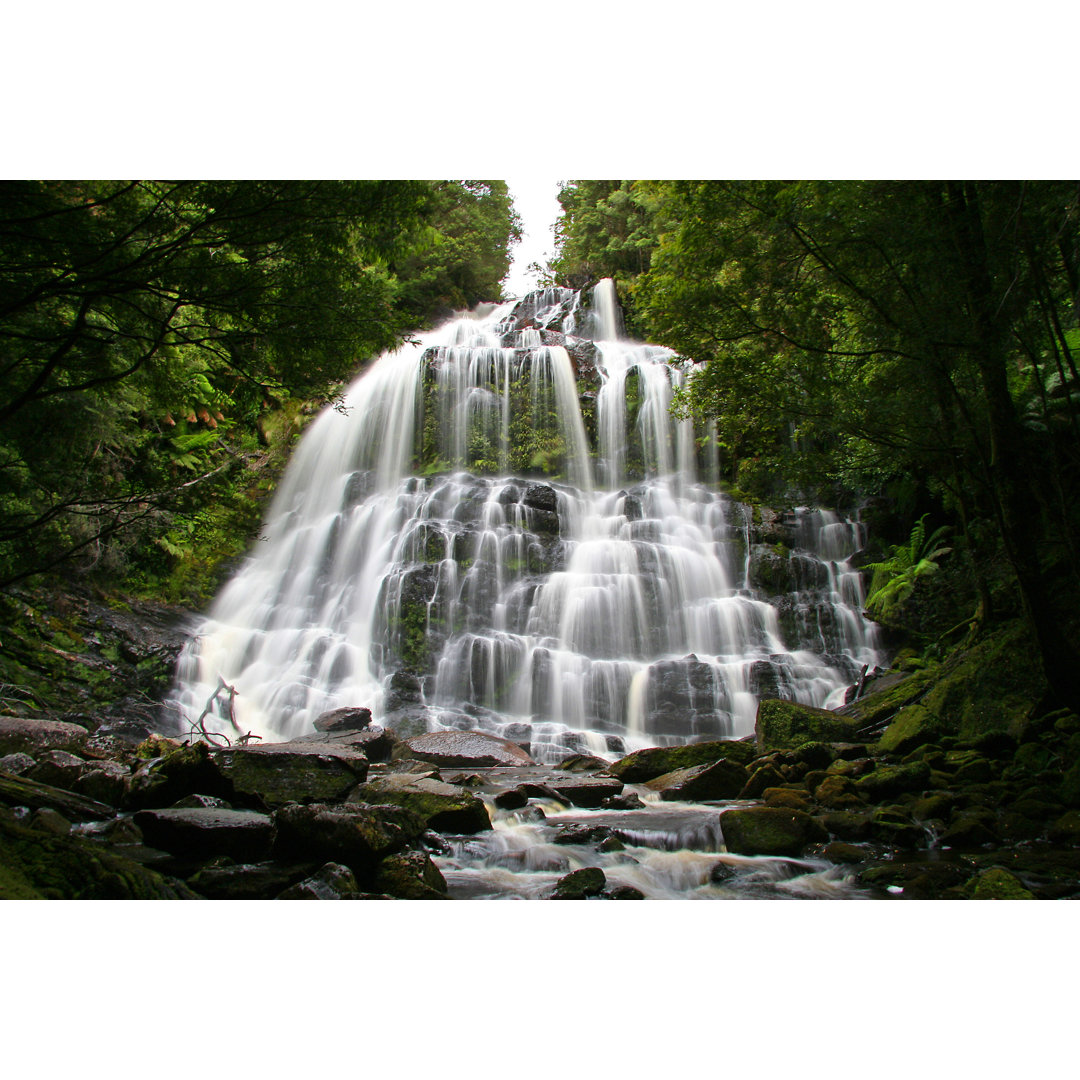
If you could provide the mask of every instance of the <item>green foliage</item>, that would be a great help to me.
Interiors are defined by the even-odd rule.
[[[212,586],[211,564],[245,547],[258,516],[257,505],[273,480],[258,473],[279,463],[287,445],[260,446],[263,419],[302,401],[325,402],[366,361],[427,320],[445,297],[432,283],[432,250],[461,304],[471,304],[505,273],[515,225],[504,185],[416,181],[295,182],[11,181],[0,189],[0,588],[59,566],[130,576],[129,584],[197,596]],[[186,563],[181,582],[167,582]]]
[[[949,526],[939,527],[927,538],[925,523],[927,515],[923,515],[914,525],[907,544],[893,546],[888,559],[869,564],[865,567],[873,573],[870,591],[866,601],[866,611],[887,620],[894,617],[912,593],[919,578],[938,571],[938,558],[952,551],[952,547],[937,546],[950,530]]]

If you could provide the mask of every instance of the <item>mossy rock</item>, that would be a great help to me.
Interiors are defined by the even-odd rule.
[[[936,743],[941,736],[948,733],[947,725],[921,704],[913,704],[903,707],[885,730],[877,744],[877,749],[882,752],[904,755],[926,744]]]
[[[834,711],[820,709],[781,699],[764,699],[759,704],[755,728],[759,752],[763,753],[779,749],[796,749],[809,742],[856,742],[863,723]]]
[[[165,808],[188,795],[198,794],[209,795],[231,800],[236,797],[231,782],[224,776],[211,756],[210,748],[205,743],[199,742],[172,750],[161,757],[147,762],[132,776],[129,790],[124,804],[131,809]]]
[[[646,786],[659,793],[662,801],[682,800],[690,801],[735,799],[748,781],[746,767],[725,758],[718,761],[676,770],[662,775],[646,782]]]
[[[447,884],[442,874],[424,851],[407,851],[386,857],[379,865],[374,881],[374,887],[377,891],[399,899],[416,900],[447,900]]]
[[[1014,875],[1001,868],[996,867],[987,870],[968,881],[964,888],[964,894],[967,898],[977,900],[1036,900],[1035,895],[1027,889],[1023,885]]]
[[[720,815],[720,824],[725,846],[729,852],[748,855],[797,856],[809,843],[824,842],[829,838],[826,830],[809,814],[792,809],[760,806],[727,810]]]
[[[379,805],[391,805],[405,808],[423,821],[426,827],[437,831],[464,834],[472,834],[492,829],[490,817],[484,801],[460,787],[430,778],[398,774],[383,777],[359,786],[350,797],[350,801]]]
[[[601,868],[593,867],[587,867],[572,872],[566,875],[557,882],[554,890],[549,898],[555,900],[581,900],[600,895],[606,886],[606,876]]]
[[[882,765],[855,781],[855,789],[858,794],[869,801],[877,801],[906,793],[924,790],[930,786],[931,778],[931,770],[923,761],[892,766]]]
[[[643,783],[670,772],[727,759],[740,765],[746,765],[758,755],[755,743],[739,741],[718,740],[673,747],[653,747],[636,751],[618,760],[609,766],[607,772],[626,783]]]
[[[267,807],[274,808],[293,802],[333,802],[343,800],[355,785],[366,778],[368,763],[363,753],[318,743],[309,745],[290,743],[244,748],[218,750],[213,753],[214,763],[236,792],[258,796]]]
[[[123,900],[201,899],[198,895],[178,881],[173,881],[98,843],[75,836],[60,836],[25,826],[0,812],[0,899]]]

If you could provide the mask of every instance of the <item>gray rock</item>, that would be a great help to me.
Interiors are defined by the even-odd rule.
[[[269,857],[274,840],[274,824],[270,815],[249,811],[208,808],[142,810],[136,813],[134,819],[149,845],[178,856],[202,859],[225,854],[240,861],[258,861]]]
[[[89,737],[88,729],[80,725],[58,721],[19,717],[0,717],[0,753],[7,754],[24,752],[34,755],[51,749],[78,750]]]
[[[363,707],[344,707],[322,714],[314,722],[315,731],[335,734],[362,731],[370,725],[372,715],[370,709]]]
[[[404,740],[404,745],[411,756],[440,765],[474,768],[498,766],[530,765],[535,763],[531,756],[511,741],[477,731],[437,731],[420,735]]]

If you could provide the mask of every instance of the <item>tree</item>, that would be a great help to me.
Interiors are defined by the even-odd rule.
[[[420,321],[416,308],[401,304],[402,285],[390,264],[405,261],[416,244],[431,239],[443,196],[434,184],[419,181],[293,182],[4,182],[0,192],[0,587],[100,548],[121,530],[155,521],[157,538],[173,513],[203,507],[237,463],[238,432],[252,433],[254,421],[268,405],[288,399],[325,398],[366,359],[395,344]]]
[[[652,186],[670,223],[635,291],[649,335],[699,365],[683,405],[716,418],[734,460],[766,456],[773,474],[797,481],[806,457],[833,479],[867,490],[914,473],[953,515],[977,564],[991,538],[1007,558],[1051,686],[1062,703],[1080,705],[1080,667],[1053,594],[1077,596],[1078,564],[1057,554],[1074,532],[1077,470],[1075,350],[1064,327],[1076,327],[1078,191],[1073,183],[911,182],[668,182]],[[1045,490],[1031,480],[1039,475],[1050,481]]]

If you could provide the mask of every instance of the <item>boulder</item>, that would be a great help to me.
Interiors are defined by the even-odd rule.
[[[188,879],[188,885],[202,896],[214,900],[238,900],[245,901],[274,899],[308,873],[311,864],[285,864],[269,861],[254,863],[244,863],[204,867]]]
[[[17,752],[0,758],[0,773],[6,773],[16,776],[23,776],[30,772],[37,764],[34,758],[23,752]]]
[[[374,882],[375,889],[394,898],[412,900],[448,900],[446,880],[426,852],[420,851],[406,851],[386,857],[379,865]]]
[[[331,802],[343,800],[351,789],[366,778],[369,763],[363,752],[352,747],[335,744],[296,741],[214,750],[213,760],[219,771],[236,792],[259,797],[267,807],[274,808],[293,802]]]
[[[25,753],[36,755],[53,749],[76,751],[90,738],[88,729],[80,725],[66,722],[20,717],[0,716],[0,754]]]
[[[535,764],[530,755],[511,741],[477,731],[454,731],[430,732],[404,740],[404,746],[410,756],[439,765],[472,768],[499,766],[518,766]]]
[[[336,806],[315,803],[305,805],[291,804],[277,810],[273,816],[277,831],[274,848],[274,858],[343,863],[359,876],[370,875],[379,860],[404,849],[409,842],[421,836],[426,828],[423,819],[406,808],[395,806],[346,803]]]
[[[72,791],[82,772],[85,764],[83,759],[67,751],[61,750],[50,750],[38,756],[37,764],[28,774],[29,778],[42,783]]]
[[[883,733],[878,742],[877,746],[880,751],[905,755],[923,745],[936,742],[940,737],[948,733],[948,727],[935,715],[923,706],[918,704],[911,704],[902,708]]]
[[[125,766],[117,762],[107,761],[98,761],[89,764],[82,771],[74,785],[73,790],[89,798],[119,808],[124,802],[130,780],[130,772]]]
[[[348,867],[338,863],[328,862],[312,875],[281,892],[276,898],[282,900],[335,900],[358,899],[360,894],[355,876]]]
[[[665,774],[676,770],[714,762],[724,759],[743,765],[747,764],[758,754],[755,743],[731,740],[716,740],[673,747],[652,747],[633,752],[608,766],[607,771],[625,783],[643,783]]]
[[[370,725],[372,715],[370,709],[363,707],[345,707],[321,714],[314,722],[313,726],[316,732],[338,734],[362,731]]]
[[[620,795],[623,790],[623,783],[619,780],[608,777],[569,777],[549,780],[547,786],[555,792],[560,801],[569,803],[574,806],[585,808],[599,808],[605,799]]]
[[[646,787],[658,792],[662,801],[684,800],[689,801],[736,799],[748,780],[746,767],[725,758],[718,761],[676,770],[646,782]]]
[[[368,760],[382,762],[390,759],[396,740],[392,732],[379,725],[372,725],[360,731],[320,732],[294,739],[290,745],[332,745],[349,748],[363,753]]]
[[[407,809],[424,822],[425,827],[442,832],[471,834],[491,829],[491,821],[484,801],[461,787],[428,777],[405,774],[389,774],[359,786],[349,797],[349,802],[399,806]]]
[[[269,857],[273,845],[274,831],[273,820],[269,815],[251,811],[209,808],[139,810],[133,817],[149,845],[180,857],[200,860],[219,855],[226,855],[240,861],[257,861]]]
[[[908,764],[890,765],[879,765],[872,771],[858,778],[854,783],[856,793],[869,801],[873,802],[910,792],[922,791],[931,785],[931,769],[925,762],[913,762]]]
[[[603,871],[596,867],[587,867],[571,872],[563,877],[557,882],[554,890],[549,899],[558,900],[582,900],[601,895],[606,885],[606,877]]]
[[[752,855],[794,856],[799,855],[807,844],[826,841],[829,835],[810,815],[796,810],[772,807],[748,807],[726,810],[720,816],[720,826],[727,851],[734,853]]]
[[[964,887],[964,895],[973,900],[1032,900],[1036,898],[1014,875],[1003,869],[995,867],[987,870],[972,878]]]
[[[759,704],[755,727],[758,749],[762,753],[778,749],[796,749],[808,742],[857,742],[862,722],[838,712],[820,709],[781,699],[763,699]]]

